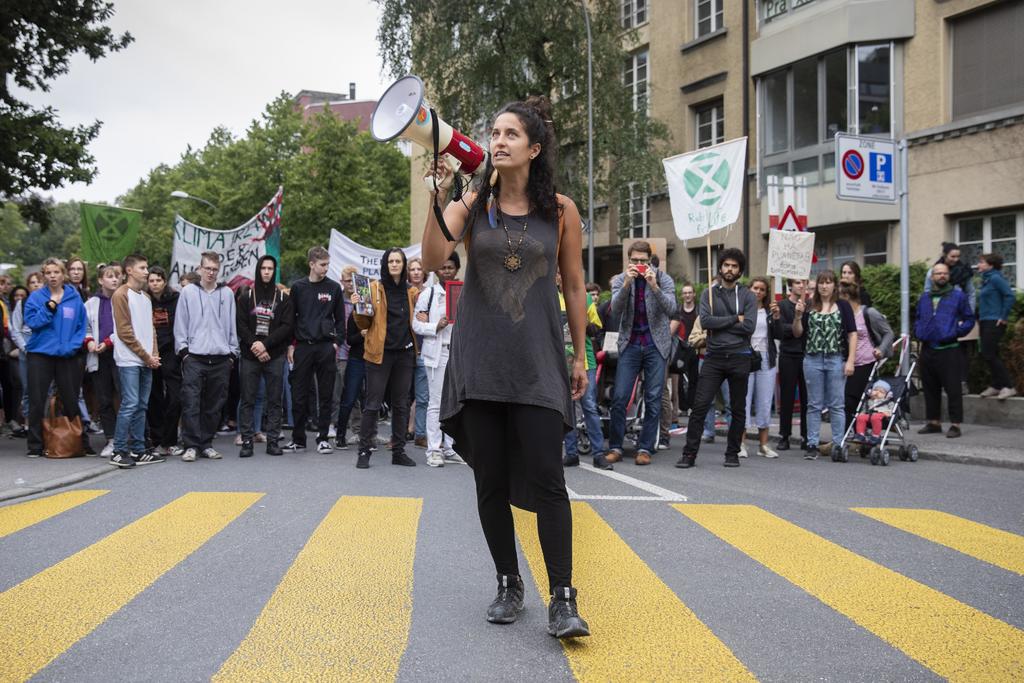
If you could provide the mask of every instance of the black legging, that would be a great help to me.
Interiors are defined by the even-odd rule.
[[[360,450],[369,449],[373,446],[377,431],[378,414],[385,398],[389,399],[391,410],[392,442],[392,454],[403,453],[409,413],[409,396],[415,370],[416,356],[413,348],[398,351],[384,350],[381,364],[366,361],[366,393],[360,426]]]
[[[1001,326],[992,320],[981,320],[980,325],[980,340],[981,354],[989,368],[991,377],[990,386],[996,389],[1013,388],[1013,381],[1000,357],[999,344],[1006,330],[1006,326]]]
[[[845,387],[845,400],[846,426],[852,425],[855,418],[860,401],[866,389],[874,364],[870,363],[865,365],[855,366],[853,375],[846,378]]]
[[[537,511],[537,529],[548,575],[549,589],[572,586],[572,518],[561,459],[563,421],[560,413],[551,409],[534,406],[483,401],[467,401],[460,420],[464,427],[467,443],[458,445],[470,452],[476,484],[478,511],[484,533],[498,574],[519,575],[514,524],[510,503],[510,473],[512,463],[518,459],[516,470],[526,475]]]

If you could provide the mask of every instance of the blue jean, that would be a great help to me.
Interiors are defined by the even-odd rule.
[[[652,453],[659,430],[661,403],[666,361],[654,344],[642,346],[629,343],[618,359],[610,420],[609,449],[617,449],[621,451],[625,432],[626,407],[631,395],[634,383],[642,369],[644,374],[643,388],[644,392],[645,413],[640,435],[638,450]]]
[[[337,441],[344,442],[348,429],[352,411],[362,391],[366,371],[365,360],[361,358],[353,358],[349,357],[344,376],[344,385],[341,396],[338,415],[336,421],[336,427]]]
[[[602,430],[600,417],[597,406],[597,393],[596,368],[587,369],[588,379],[588,388],[581,399],[581,403],[586,431],[592,447],[592,455],[596,457],[602,453],[604,440]],[[571,457],[577,455],[578,441],[577,429],[573,428],[565,435],[564,440],[566,455]]]
[[[415,406],[414,434],[417,438],[422,437],[426,437],[427,432],[426,427],[426,415],[429,403],[429,380],[426,368],[421,357],[417,355],[413,386],[414,384]]]
[[[748,381],[748,388],[746,402],[746,425],[755,425],[759,429],[768,429],[771,425],[771,408],[775,390],[777,371],[776,367],[769,368],[765,367],[756,372],[751,372]],[[767,354],[764,354],[764,364],[767,365]]]
[[[145,451],[145,436],[146,412],[152,385],[152,369],[140,366],[118,367],[121,390],[121,403],[117,418],[114,439],[114,448],[116,452],[132,452],[139,454]]]
[[[842,356],[838,354],[808,354],[804,356],[803,365],[808,397],[807,423],[807,439],[809,449],[818,446],[820,441],[821,413],[824,408],[829,408],[832,442],[837,448],[841,444],[845,430],[845,405],[844,401],[845,379]]]

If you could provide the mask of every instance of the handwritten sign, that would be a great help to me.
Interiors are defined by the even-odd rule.
[[[809,278],[814,251],[815,233],[784,230],[770,230],[767,269],[767,274],[794,279],[805,279]]]

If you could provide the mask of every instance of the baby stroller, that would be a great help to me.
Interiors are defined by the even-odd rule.
[[[919,455],[918,447],[908,441],[906,435],[909,428],[909,398],[912,387],[909,380],[915,370],[917,359],[915,355],[909,355],[909,364],[906,374],[899,374],[899,370],[903,367],[905,355],[909,352],[909,341],[901,339],[894,342],[902,346],[896,375],[878,378],[878,372],[886,359],[876,362],[873,368],[864,393],[861,397],[857,410],[858,414],[866,410],[873,384],[879,379],[883,379],[889,384],[892,395],[893,407],[892,415],[882,421],[884,430],[876,443],[868,443],[857,440],[854,421],[848,426],[839,451],[833,450],[832,461],[847,462],[853,449],[858,448],[860,457],[869,457],[872,465],[887,466],[894,454],[902,461],[917,462]]]

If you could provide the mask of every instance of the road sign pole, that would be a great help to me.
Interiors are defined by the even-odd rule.
[[[907,139],[899,140],[898,146],[900,157],[900,247],[901,327],[902,343],[908,344],[910,328],[910,295],[909,242],[909,181]],[[905,374],[909,361],[909,354],[902,354],[901,374]]]

